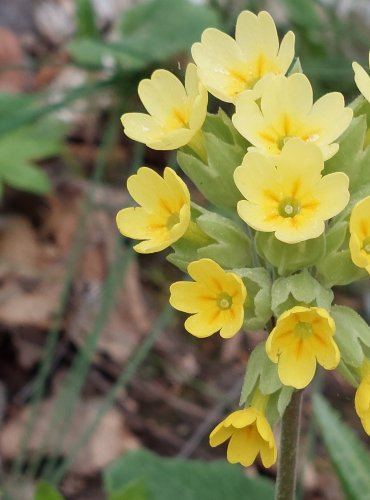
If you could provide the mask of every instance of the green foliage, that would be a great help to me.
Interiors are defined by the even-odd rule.
[[[64,500],[64,497],[51,485],[45,481],[40,481],[37,485],[34,497],[34,500]]]
[[[97,40],[88,35],[85,29],[81,36],[77,37],[68,45],[68,49],[77,64],[95,68],[103,67],[104,58],[109,57],[122,69],[129,71],[139,70],[156,63],[164,63],[177,54],[189,49],[192,43],[199,39],[203,30],[208,27],[213,26],[217,27],[219,23],[217,12],[209,7],[194,5],[187,0],[154,0],[133,7],[124,13],[121,24],[121,39],[113,44]]]
[[[247,298],[244,307],[245,316],[244,319],[244,329],[252,331],[256,331],[264,327],[271,317],[272,313],[271,308],[271,279],[267,270],[263,268],[244,268],[234,270],[243,280],[247,290]]]
[[[268,262],[277,268],[278,274],[283,275],[289,274],[313,265],[324,255],[326,246],[325,243],[325,236],[323,235],[317,238],[308,240],[294,244],[285,243],[278,240],[273,233],[257,232],[255,237],[256,249],[259,255]]]
[[[271,307],[276,316],[278,316],[287,310],[297,305],[303,305],[309,307],[317,306],[329,310],[333,299],[333,291],[324,289],[320,283],[311,276],[307,270],[301,272],[288,277],[283,277],[279,278],[273,283],[271,291],[272,302]]]
[[[148,500],[148,495],[146,486],[144,482],[140,481],[133,481],[119,490],[115,491],[109,495],[108,500]]]
[[[86,37],[97,38],[99,35],[96,22],[96,17],[94,8],[92,0],[76,0],[75,4],[76,8],[76,12],[77,26],[76,32],[78,37]]]
[[[203,130],[203,135],[208,158],[206,163],[199,159],[189,147],[185,147],[179,150],[177,154],[177,160],[181,168],[205,197],[209,201],[216,206],[225,209],[235,210],[237,203],[242,197],[234,182],[233,175],[237,166],[241,165],[243,157],[246,153],[248,144],[246,140],[242,138],[233,125],[230,119],[223,111],[219,110],[217,115],[208,115]]]
[[[267,415],[270,423],[275,423],[281,418],[290,399],[293,389],[292,387],[284,386],[281,382],[278,375],[277,364],[272,362],[267,356],[265,346],[265,342],[261,342],[254,349],[248,361],[244,379],[240,401],[240,405],[251,402],[254,393],[257,387],[262,394],[271,396],[267,408]]]
[[[197,460],[187,460],[172,458],[162,458],[146,450],[140,450],[133,452],[129,452],[110,466],[104,473],[105,488],[108,495],[120,490],[134,480],[145,483],[148,493],[147,500],[172,500],[177,497],[183,500],[192,500],[196,499],[207,500],[254,500],[258,498],[262,500],[273,500],[273,488],[268,481],[257,477],[252,479],[245,476],[240,467],[222,462],[203,463]]]
[[[352,309],[348,307],[335,305],[332,309],[331,314],[336,324],[336,329],[335,340],[340,350],[342,359],[348,364],[357,367],[362,365],[364,358],[363,346],[370,347],[370,327],[362,317]]]
[[[11,186],[15,188],[31,192],[37,194],[46,194],[50,189],[50,182],[48,176],[41,170],[35,166],[34,161],[49,157],[54,156],[61,152],[63,144],[62,139],[67,127],[54,120],[45,120],[37,122],[31,126],[19,128],[6,134],[0,136],[0,182]]]
[[[348,500],[356,500],[368,498],[370,489],[370,455],[358,437],[349,426],[342,422],[339,416],[322,396],[316,394],[313,399],[313,409],[315,418],[320,429],[327,450],[330,458],[336,470]]]

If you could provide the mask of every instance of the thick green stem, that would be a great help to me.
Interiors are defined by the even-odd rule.
[[[303,390],[294,391],[290,402],[286,409],[282,419],[277,478],[275,500],[294,500],[295,496],[297,459],[298,451],[298,444],[300,428],[301,404]]]

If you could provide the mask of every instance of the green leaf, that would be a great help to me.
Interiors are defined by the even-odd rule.
[[[188,460],[160,457],[146,450],[139,450],[126,454],[106,469],[104,473],[104,481],[106,492],[110,495],[120,490],[132,480],[143,481],[147,486],[149,500],[173,500],[177,498],[184,500],[238,500],[273,499],[273,488],[270,482],[259,477],[249,478],[245,475],[240,467],[219,461],[206,463],[196,460]]]
[[[332,463],[336,470],[348,500],[356,500],[369,498],[370,484],[370,455],[358,437],[350,427],[345,424],[322,396],[316,394],[313,398],[313,409],[315,418],[320,429],[327,450]]]
[[[49,192],[51,188],[51,184],[47,175],[40,169],[26,163],[16,163],[12,164],[8,164],[6,169],[1,166],[0,175],[5,183],[15,188],[41,195]]]
[[[15,188],[24,190],[39,194],[46,194],[50,189],[50,182],[48,176],[40,169],[31,163],[33,160],[45,158],[57,155],[61,150],[63,146],[63,138],[66,128],[64,124],[60,124],[54,120],[44,120],[40,122],[36,122],[33,126],[23,127],[8,133],[0,137],[0,180],[5,183]]]
[[[64,500],[64,498],[53,486],[48,483],[44,481],[40,481],[37,485],[35,493],[34,500]]]
[[[133,481],[126,485],[121,489],[110,494],[107,500],[148,500],[147,488],[145,483],[141,481]]]
[[[199,39],[204,29],[211,27],[219,27],[219,20],[217,12],[211,8],[206,6],[195,5],[187,0],[153,0],[134,7],[123,14],[121,27],[124,46],[138,51],[145,55],[146,64],[165,61],[177,54],[184,51],[188,51],[192,43]]]
[[[97,38],[99,34],[96,21],[96,16],[95,11],[92,0],[76,0],[75,4],[76,8],[76,13],[77,27],[76,32],[78,37],[88,37]]]
[[[367,275],[366,271],[356,266],[352,261],[349,248],[330,254],[316,264],[318,278],[325,287],[330,288],[336,285],[346,285],[359,280]]]
[[[263,268],[244,268],[242,269],[234,269],[233,271],[241,277],[247,289],[247,298],[244,307],[245,316],[244,319],[244,329],[251,331],[256,331],[264,327],[271,317],[272,316],[271,305],[271,279],[267,270]]]
[[[341,358],[348,364],[357,367],[361,366],[364,358],[363,345],[370,347],[370,327],[362,317],[351,308],[344,306],[334,305],[331,310],[331,314],[336,324],[335,342],[337,343],[341,353]]]

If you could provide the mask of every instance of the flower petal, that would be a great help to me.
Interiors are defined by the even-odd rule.
[[[278,365],[278,372],[280,380],[285,385],[291,386],[297,389],[301,389],[305,387],[310,383],[314,376],[316,368],[316,359],[309,346],[302,340],[297,340],[297,341],[285,349],[280,355]]]

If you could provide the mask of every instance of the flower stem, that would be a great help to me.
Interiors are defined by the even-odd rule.
[[[301,405],[303,390],[293,392],[291,400],[285,411],[282,420],[277,477],[276,486],[275,500],[294,500],[295,496],[297,459],[298,451],[298,444],[300,428]]]

